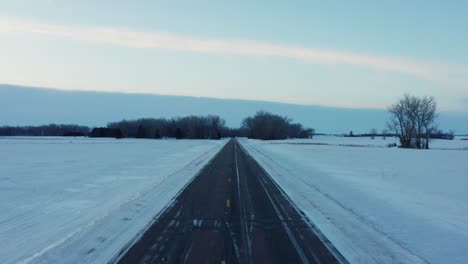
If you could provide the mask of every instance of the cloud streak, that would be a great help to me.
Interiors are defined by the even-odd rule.
[[[434,64],[394,57],[348,52],[319,49],[290,45],[241,40],[231,40],[208,38],[198,38],[167,33],[138,31],[125,28],[107,27],[86,27],[54,24],[8,17],[0,18],[0,34],[10,33],[33,34],[63,39],[95,43],[116,45],[133,48],[148,48],[214,54],[229,54],[251,56],[281,57],[321,64],[340,64],[362,66],[377,70],[403,73],[419,77],[428,80],[444,81],[455,82],[465,86],[468,78],[468,69],[461,66]]]

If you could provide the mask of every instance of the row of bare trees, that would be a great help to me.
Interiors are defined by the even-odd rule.
[[[242,123],[241,128],[232,129],[225,126],[225,121],[217,116],[192,116],[168,119],[154,119],[150,118],[134,120],[125,120],[108,124],[107,129],[117,129],[121,131],[123,137],[146,138],[209,139],[218,139],[222,137],[246,137],[267,140],[272,140],[290,138],[310,138],[314,135],[314,130],[304,128],[302,124],[296,123],[292,123],[291,119],[259,110],[254,116],[245,118]],[[96,132],[103,132],[102,129]]]
[[[262,111],[258,111],[254,116],[245,118],[240,128],[227,128],[224,120],[218,116],[213,115],[201,116],[190,116],[173,118],[169,119],[163,118],[145,118],[133,120],[125,120],[110,123],[105,127],[98,127],[91,129],[85,126],[69,125],[50,125],[34,127],[0,127],[0,136],[78,136],[101,137],[130,138],[150,138],[154,139],[165,138],[188,139],[219,139],[223,137],[248,137],[258,139],[270,140],[290,138],[311,138],[314,133],[313,129],[304,128],[302,124],[294,123],[289,118]]]
[[[399,136],[401,147],[406,148],[428,149],[430,136],[436,129],[435,124],[435,120],[437,116],[437,105],[434,97],[418,97],[406,94],[396,103],[390,106],[388,109],[391,115],[391,117],[387,124],[389,130],[393,132]]]
[[[156,119],[152,118],[147,118],[135,120],[123,120],[119,122],[109,123],[107,127],[109,129],[119,129],[122,133],[122,137],[145,138],[166,138],[189,139],[217,139],[221,138],[223,129],[225,128],[225,121],[218,116],[209,115],[207,116],[190,116],[167,119],[163,118]]]
[[[33,126],[6,126],[0,127],[0,136],[84,136],[88,134],[90,130],[87,126],[72,125],[68,125],[50,124],[49,125]]]

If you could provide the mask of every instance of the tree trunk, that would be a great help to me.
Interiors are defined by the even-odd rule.
[[[429,133],[430,133],[426,127],[426,140],[425,149],[429,149]]]

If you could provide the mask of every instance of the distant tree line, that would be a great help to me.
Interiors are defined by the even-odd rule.
[[[73,125],[62,125],[54,124],[39,126],[6,126],[0,127],[0,136],[75,136],[158,139],[163,138],[190,139],[219,139],[225,137],[245,137],[264,140],[274,140],[292,138],[312,138],[315,134],[315,130],[311,128],[305,128],[301,123],[293,123],[290,118],[259,110],[255,115],[247,117],[242,122],[240,128],[230,128],[225,125],[225,121],[217,115],[179,117],[167,119],[163,118],[145,118],[133,120],[125,120],[110,123],[105,127],[90,128],[85,126]],[[355,134],[351,131],[347,136],[352,137],[368,136],[372,138],[379,136],[386,137],[395,136],[399,138],[401,148],[429,148],[429,140],[433,138],[442,139],[454,139],[454,131],[444,132],[435,126],[435,120],[437,116],[435,99],[431,97],[418,97],[407,95],[388,108],[391,117],[387,124],[388,128],[379,133],[374,128],[368,134]]]
[[[157,119],[150,118],[134,120],[123,120],[119,122],[109,123],[106,129],[119,129],[123,137],[142,138],[165,138],[188,139],[219,139],[223,137],[247,137],[256,139],[271,140],[291,138],[311,138],[314,133],[313,129],[304,128],[302,124],[296,123],[291,123],[291,119],[259,110],[253,117],[248,117],[244,119],[240,128],[229,128],[225,126],[225,121],[218,116],[209,115],[207,116],[191,116],[168,119],[163,118]]]
[[[85,126],[71,125],[58,125],[54,124],[42,126],[32,126],[16,127],[8,126],[0,127],[0,136],[78,136],[101,137],[126,138],[141,138],[156,139],[165,138],[188,139],[219,139],[223,137],[246,137],[258,139],[270,140],[292,138],[311,138],[314,134],[314,130],[309,128],[304,128],[302,124],[296,123],[292,123],[291,119],[266,112],[261,111],[252,116],[244,119],[240,128],[230,128],[225,125],[225,121],[217,115],[176,117],[168,119],[164,118],[145,118],[133,120],[125,120],[110,123],[105,127],[98,127],[91,129]]]
[[[380,137],[384,138],[389,137],[397,137],[398,135],[394,133],[390,133],[385,130],[384,130],[380,133],[378,133],[376,129],[370,129],[372,130],[368,133],[354,134],[351,130],[349,134],[343,134],[344,137],[369,137],[372,139],[374,139],[376,137]]]
[[[377,133],[376,130],[372,129],[369,133],[355,134],[351,130],[349,134],[343,134],[344,137],[371,137],[369,138],[373,139],[376,137],[380,137],[384,139],[388,137],[399,137],[399,134],[394,133],[390,133],[385,130],[384,129],[381,133]],[[429,139],[434,139],[453,140],[455,137],[455,132],[451,130],[447,132],[437,129],[435,129],[429,133]]]
[[[123,138],[123,135],[120,129],[116,128],[98,127],[97,128],[93,128],[91,132],[87,135],[90,137],[106,137],[115,138],[120,139],[118,138]]]
[[[315,130],[308,128],[304,128],[302,124],[296,123],[292,123],[292,120],[286,117],[281,116],[262,111],[258,111],[253,117],[248,117],[243,120],[242,124],[242,128],[246,132],[248,137],[250,138],[266,140],[273,140],[291,138],[312,138],[314,134]]]
[[[167,119],[163,118],[156,119],[152,118],[148,118],[133,120],[124,120],[117,122],[109,123],[106,129],[117,129],[121,131],[123,137],[140,138],[151,138],[155,139],[164,138],[189,139],[220,139],[222,136],[222,132],[225,128],[225,121],[218,116],[210,115],[206,116],[190,116]]]
[[[248,129],[242,127],[240,128],[234,128],[224,127],[221,131],[221,133],[223,138],[242,137],[249,137],[249,133],[250,134]]]
[[[438,139],[453,140],[455,137],[455,132],[451,130],[447,132],[441,131],[443,130],[435,129],[430,133],[429,139]]]
[[[68,125],[48,124],[50,125],[32,126],[6,126],[0,127],[0,136],[86,136],[89,134],[90,128],[85,126],[73,125]]]

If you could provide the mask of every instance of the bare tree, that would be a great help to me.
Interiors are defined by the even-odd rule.
[[[377,133],[377,129],[373,128],[370,130],[370,136],[372,140],[375,139],[375,135],[376,136],[378,132]]]
[[[382,133],[382,139],[385,140],[386,140],[387,133],[388,133],[386,129],[383,129],[381,133]]]
[[[429,148],[429,139],[436,116],[437,118],[436,109],[436,103],[434,97],[424,97],[420,98],[406,94],[398,102],[389,107],[389,110],[391,117],[387,124],[389,130],[394,132],[399,135],[401,147],[406,148]]]
[[[424,148],[429,150],[429,142],[430,134],[435,130],[435,126],[433,125],[438,115],[436,112],[437,108],[437,105],[434,97],[423,97],[421,100],[421,107],[420,111],[421,119],[420,117],[421,123],[421,128],[422,126],[424,130],[425,140],[425,144]],[[422,130],[420,135],[424,134]]]
[[[253,138],[265,140],[286,139],[288,135],[289,122],[288,118],[262,111],[258,111],[253,117],[248,117],[242,121],[242,125],[250,130],[250,137]]]

